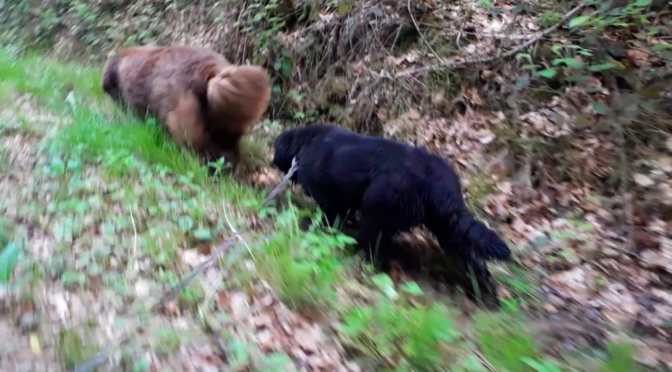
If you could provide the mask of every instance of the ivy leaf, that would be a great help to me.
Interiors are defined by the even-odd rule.
[[[0,283],[7,283],[9,280],[16,266],[19,257],[20,251],[19,247],[15,244],[11,243],[4,248],[0,254]]]
[[[601,64],[596,65],[588,66],[588,70],[594,72],[603,71],[615,68],[617,66],[613,63],[609,62]]]
[[[524,58],[531,62],[532,60],[532,58],[530,54],[524,53],[518,53],[515,57],[516,60],[520,60],[520,59]]]
[[[372,277],[373,281],[383,292],[390,299],[394,300],[398,298],[398,294],[394,288],[394,283],[390,277],[386,274],[379,274]]]
[[[211,240],[212,238],[212,234],[209,228],[199,228],[193,231],[193,233],[195,238],[201,240]]]
[[[601,102],[593,102],[592,105],[594,111],[598,114],[602,115],[606,115],[611,111],[609,107],[603,103]]]
[[[86,276],[84,273],[71,271],[65,271],[61,276],[61,281],[63,285],[68,286],[72,285],[77,284],[83,285],[86,281]]]
[[[522,66],[521,65],[521,69],[526,70],[537,70],[535,69],[539,66],[535,64],[527,64]]]
[[[548,69],[547,69],[539,71],[538,74],[543,77],[548,78],[553,78],[556,74],[557,73],[556,69],[552,68]]]
[[[651,0],[638,0],[633,4],[631,5],[641,7],[645,7],[651,4]]]
[[[524,363],[528,365],[538,372],[542,372],[546,370],[544,366],[538,362],[528,357],[523,357],[525,358],[521,358],[521,359]]]
[[[186,232],[192,229],[194,224],[194,223],[191,217],[187,216],[183,216],[178,219],[178,224],[179,228],[182,232]]]
[[[289,366],[289,365],[293,365],[293,361],[287,354],[283,353],[275,353],[268,356],[261,361],[262,366],[263,364],[262,371],[274,371],[283,370]]]
[[[338,5],[338,14],[342,16],[349,12],[352,8],[353,7],[349,4],[347,3],[343,3]]]
[[[516,89],[523,89],[529,86],[530,84],[530,80],[528,76],[525,76],[517,80],[516,85]]]
[[[572,28],[577,27],[587,22],[592,16],[591,14],[587,15],[574,18],[569,22],[569,27]]]
[[[417,283],[413,282],[407,282],[402,285],[402,290],[412,295],[417,296],[424,294],[422,290]]]
[[[661,44],[657,44],[651,47],[652,52],[653,51],[657,51],[661,50],[668,49],[672,48],[672,44],[662,43]]]
[[[553,61],[553,66],[556,66],[563,63],[568,67],[576,69],[582,68],[583,64],[580,60],[572,58],[561,58]]]

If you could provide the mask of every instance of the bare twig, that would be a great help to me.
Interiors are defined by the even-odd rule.
[[[481,362],[484,367],[490,372],[497,372],[497,370],[489,361],[480,351],[473,347],[470,347],[470,349],[477,357]]]
[[[238,238],[238,240],[242,242],[245,246],[254,261],[255,259],[254,254],[247,243],[238,232],[232,224],[229,219],[226,210],[226,206],[222,202],[222,206],[225,219],[229,227],[234,233]]]
[[[393,75],[381,74],[378,79],[386,77],[397,78],[406,77],[414,74],[440,70],[450,68],[463,67],[471,65],[491,63],[501,59],[509,58],[538,42],[559,28],[563,24],[571,18],[588,4],[588,0],[584,0],[577,6],[564,15],[560,21],[543,31],[536,37],[505,53],[486,58],[482,58],[460,61],[455,61],[445,62],[414,69],[407,70]]]
[[[127,270],[131,270],[134,275],[137,271],[137,265],[136,261],[137,253],[137,245],[138,233],[132,209],[129,209],[129,213],[134,233],[133,241],[132,252],[129,258],[129,265]]]
[[[262,204],[263,207],[269,202],[275,198],[281,191],[283,191],[289,181],[294,174],[298,169],[298,161],[296,157],[292,161],[292,165],[290,169],[279,184],[271,192]]]
[[[411,4],[411,0],[407,0],[407,9],[409,13],[409,15],[420,37],[426,45],[430,50],[435,58],[437,58],[441,63],[445,63],[442,58],[438,56],[436,52],[431,45],[426,39],[424,35],[421,31],[415,18],[412,11]]]
[[[639,51],[650,56],[651,56],[662,59],[669,62],[670,61],[672,61],[672,59],[670,59],[647,50],[635,47],[631,47],[631,49],[638,51]]]
[[[628,160],[625,131],[622,121],[615,117],[613,121],[615,127],[617,136],[616,141],[619,154],[620,176],[620,185],[619,190],[623,205],[623,217],[626,233],[627,244],[625,250],[628,254],[632,254],[635,248],[634,233],[634,225],[633,218],[634,212],[631,200],[631,195],[628,191],[630,171],[628,165]],[[609,74],[606,78],[609,87],[612,92],[614,103],[620,101],[620,93],[617,87],[616,79]]]

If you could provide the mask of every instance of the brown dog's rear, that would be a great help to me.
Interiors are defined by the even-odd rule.
[[[127,106],[138,116],[155,116],[164,124],[177,144],[190,146],[208,161],[223,156],[235,165],[238,161],[240,139],[263,114],[269,103],[271,90],[270,79],[265,69],[259,66],[241,65],[232,65],[222,56],[207,48],[191,47],[163,47],[146,46],[126,48],[107,61],[102,82],[103,90],[119,104]]]

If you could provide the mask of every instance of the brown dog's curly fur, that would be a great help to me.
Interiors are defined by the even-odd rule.
[[[240,139],[263,114],[270,100],[271,88],[269,75],[263,67],[248,65],[232,65],[221,55],[207,48],[183,46],[173,47],[142,46],[122,49],[117,55],[107,60],[102,81],[102,89],[119,104],[127,106],[138,116],[154,116],[162,122],[178,144],[190,146],[209,162],[223,156],[235,166],[238,162],[240,153],[239,146]]]

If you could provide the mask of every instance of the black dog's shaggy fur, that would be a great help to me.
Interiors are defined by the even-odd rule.
[[[498,235],[470,214],[464,202],[458,175],[443,159],[429,153],[425,150],[382,138],[365,136],[330,125],[314,125],[285,131],[275,141],[274,165],[285,173],[290,169],[292,160],[296,155],[299,166],[292,180],[301,185],[305,192],[316,200],[331,225],[339,215],[341,219],[359,209],[361,215],[359,238],[360,247],[366,249],[372,259],[375,248],[380,246],[374,259],[385,268],[392,258],[391,245],[393,236],[399,232],[407,231],[422,224],[435,235],[444,252],[456,255],[473,269],[480,285],[491,286],[485,259],[507,260],[510,256],[510,250]]]

